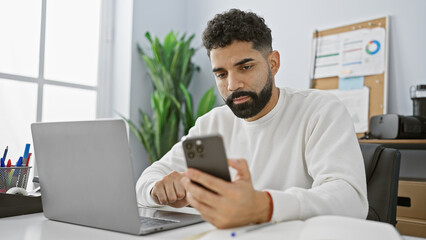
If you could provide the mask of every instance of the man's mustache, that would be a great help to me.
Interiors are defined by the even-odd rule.
[[[240,97],[244,96],[248,96],[252,98],[254,101],[258,97],[256,93],[251,91],[234,91],[236,92],[232,92],[231,95],[228,96],[225,102],[226,102],[227,105],[233,104],[233,100]]]

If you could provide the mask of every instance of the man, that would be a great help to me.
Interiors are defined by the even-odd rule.
[[[197,136],[209,134],[222,134],[230,167],[236,170],[232,182],[227,182],[194,169],[187,169],[181,143],[177,143],[164,157],[145,170],[139,179],[136,187],[139,204],[150,206],[169,205],[173,207],[183,207],[189,204],[198,210],[204,219],[219,228],[226,228],[261,222],[304,219],[318,215],[342,215],[360,218],[365,218],[368,210],[365,175],[362,157],[351,119],[344,106],[334,97],[317,90],[295,90],[287,88],[276,88],[275,77],[280,66],[280,54],[272,49],[271,30],[264,24],[264,19],[253,13],[233,9],[225,13],[216,15],[209,23],[203,35],[203,42],[210,59],[217,86],[227,106],[217,107],[199,119],[187,136]],[[191,180],[200,183],[216,193],[209,191],[195,184]]]

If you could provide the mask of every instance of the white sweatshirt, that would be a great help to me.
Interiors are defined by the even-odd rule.
[[[314,90],[295,90],[287,88],[281,88],[277,104],[269,113],[256,121],[248,122],[235,116],[227,106],[218,107],[198,119],[195,125],[189,132],[188,137],[210,134],[222,134],[228,158],[245,158],[248,162],[255,190],[268,190],[273,200],[273,212],[272,221],[304,219],[319,215],[341,215],[366,219],[368,209],[365,170],[362,156],[351,119],[345,107],[337,98],[322,91]],[[146,206],[158,206],[150,196],[150,192],[155,182],[174,170],[181,172],[187,170],[181,142],[179,142],[161,159],[153,164],[144,171],[138,181],[136,187],[137,195],[139,204]]]

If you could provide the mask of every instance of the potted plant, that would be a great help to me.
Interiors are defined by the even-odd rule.
[[[190,83],[194,72],[199,71],[199,67],[190,61],[196,50],[190,44],[195,35],[187,37],[185,33],[181,36],[171,31],[164,39],[162,44],[158,37],[152,38],[148,31],[145,36],[151,46],[151,57],[138,45],[138,50],[147,68],[148,72],[153,84],[154,90],[151,96],[151,105],[153,112],[152,117],[140,110],[140,117],[138,126],[128,119],[124,119],[128,122],[131,131],[143,145],[147,152],[151,163],[161,158],[179,140],[179,125],[183,124],[184,136],[188,133],[189,129],[194,125],[197,118],[211,110],[216,102],[216,98],[213,87],[206,91],[200,102],[195,115],[192,96],[188,89]]]

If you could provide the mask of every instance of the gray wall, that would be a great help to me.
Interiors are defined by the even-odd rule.
[[[426,1],[422,0],[359,0],[355,1],[341,0],[310,0],[294,1],[286,0],[282,1],[270,0],[259,1],[255,0],[236,0],[232,1],[222,0],[209,1],[187,0],[187,7],[192,10],[187,12],[186,23],[187,32],[193,32],[200,36],[208,21],[216,14],[232,8],[239,8],[243,10],[251,10],[264,17],[273,34],[273,47],[281,53],[281,67],[276,80],[278,86],[286,86],[296,88],[309,88],[310,49],[311,37],[314,29],[323,29],[384,16],[390,15],[389,46],[389,70],[388,113],[396,113],[404,115],[412,115],[412,104],[409,94],[409,86],[422,83],[426,85]],[[200,51],[195,59],[202,67],[198,79],[208,79],[214,81],[210,69],[209,61],[204,51]],[[200,37],[197,42],[201,44]]]
[[[422,83],[426,85],[426,0],[359,0],[355,1],[343,0],[303,0],[299,1],[281,0],[232,0],[179,0],[143,1],[133,0],[133,14],[130,107],[130,118],[134,121],[138,121],[138,108],[149,110],[149,95],[152,88],[141,60],[136,51],[136,42],[145,43],[144,34],[148,30],[162,37],[172,29],[182,32],[195,33],[196,37],[194,44],[201,47],[193,59],[201,68],[201,72],[195,74],[190,90],[194,93],[194,99],[197,103],[204,91],[215,84],[209,60],[204,50],[201,46],[201,35],[208,20],[218,13],[234,8],[253,11],[264,17],[273,34],[273,47],[281,53],[281,68],[276,78],[277,85],[303,89],[309,87],[309,73],[311,37],[314,29],[323,29],[389,15],[390,23],[388,113],[396,113],[404,115],[412,115],[412,105],[409,95],[409,86]],[[148,165],[147,156],[141,146],[131,134],[131,145],[135,161],[135,173],[136,177]]]
[[[114,10],[113,61],[112,102],[113,116],[118,118],[122,115],[137,124],[139,120],[139,109],[151,114],[150,99],[150,95],[152,91],[152,85],[147,72],[139,55],[136,47],[138,43],[144,48],[148,48],[145,36],[145,32],[149,31],[162,39],[170,30],[185,32],[185,17],[182,13],[186,11],[185,6],[180,1],[160,0],[150,2],[139,0],[116,0]],[[129,136],[130,145],[133,158],[135,180],[139,177],[142,171],[150,164],[147,154],[142,145],[131,132]]]
[[[148,1],[135,0],[133,8],[132,50],[130,102],[130,119],[136,124],[139,120],[139,108],[146,112],[151,113],[150,96],[152,89],[152,84],[141,58],[137,50],[137,42],[143,47],[148,48],[145,34],[148,30],[152,34],[156,35],[162,40],[170,30],[181,32],[185,32],[185,15],[181,13],[186,11],[185,5],[178,1],[164,0]],[[150,164],[148,156],[141,143],[135,137],[131,132],[130,137],[131,148],[134,162],[134,167],[135,177],[139,177],[140,173]]]

